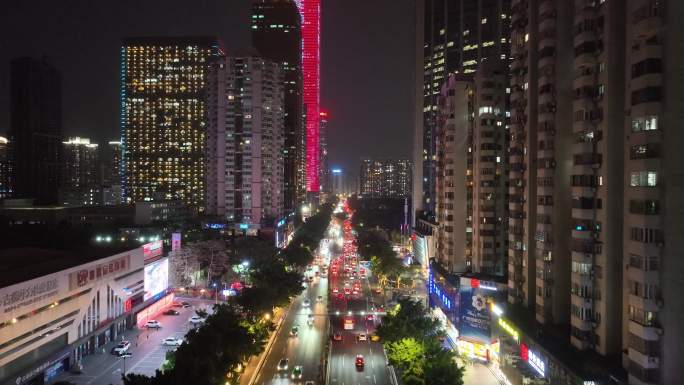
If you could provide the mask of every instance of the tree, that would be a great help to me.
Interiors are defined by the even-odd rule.
[[[424,350],[421,342],[413,338],[403,338],[399,340],[391,342],[389,342],[385,345],[387,356],[391,364],[399,367],[403,370],[407,369],[412,365],[424,359]]]

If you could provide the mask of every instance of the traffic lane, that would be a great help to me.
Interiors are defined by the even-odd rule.
[[[381,344],[367,340],[365,341],[359,341],[357,337],[363,330],[358,326],[353,330],[336,330],[341,332],[343,337],[343,341],[335,341],[333,344],[331,360],[331,372],[330,376],[331,382],[338,384],[390,384],[389,376],[387,370],[385,359]],[[356,368],[355,363],[357,355],[363,355],[365,363],[362,368]]]
[[[310,379],[316,380],[318,367],[322,350],[322,346],[326,333],[325,329],[326,299],[323,294],[326,290],[327,281],[323,278],[323,282],[317,281],[307,287],[302,294],[295,298],[272,347],[271,351],[266,358],[263,366],[256,379],[255,384],[290,384],[290,375],[294,366],[299,365],[303,366],[303,382]],[[278,371],[277,366],[279,361],[286,357],[289,361],[288,371]],[[309,314],[314,314],[314,327],[309,327],[306,323]],[[299,334],[296,338],[289,335],[294,325],[298,326]],[[302,306],[305,297],[310,300],[311,306],[307,308]],[[316,304],[315,300],[318,295],[322,295],[324,302]]]

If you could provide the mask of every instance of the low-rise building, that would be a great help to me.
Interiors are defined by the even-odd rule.
[[[5,384],[47,383],[55,376],[80,360],[82,356],[93,353],[106,343],[114,339],[127,328],[135,326],[135,313],[144,307],[144,262],[143,247],[126,250],[107,248],[91,248],[68,251],[27,248],[7,249],[0,252],[0,258],[3,268],[0,276],[0,383]]]

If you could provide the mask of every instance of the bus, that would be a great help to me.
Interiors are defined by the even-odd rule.
[[[354,320],[352,316],[345,316],[343,320],[343,326],[344,330],[353,330],[354,328]]]

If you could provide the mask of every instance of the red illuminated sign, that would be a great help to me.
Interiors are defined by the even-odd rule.
[[[471,279],[471,288],[479,288],[480,284],[480,281],[477,279]]]
[[[523,343],[521,343],[520,346],[520,356],[523,361],[528,361],[529,357],[529,351],[527,345]]]

